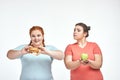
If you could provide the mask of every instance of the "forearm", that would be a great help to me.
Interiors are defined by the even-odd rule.
[[[101,62],[97,62],[95,61],[89,60],[89,63],[88,63],[91,68],[96,69],[100,69],[102,65],[102,63]]]
[[[81,60],[71,61],[67,61],[67,63],[64,59],[66,68],[71,70],[75,69],[79,67],[81,62],[79,61]]]
[[[62,60],[64,56],[62,51],[57,50],[55,51],[47,51],[47,54],[52,57],[59,60]]]
[[[96,69],[100,69],[102,65],[103,59],[102,60],[102,55],[96,54],[95,55],[95,60],[87,60],[90,62],[88,63],[91,68]]]
[[[7,57],[10,59],[15,59],[21,56],[22,55],[23,55],[20,50],[9,50],[7,54]]]

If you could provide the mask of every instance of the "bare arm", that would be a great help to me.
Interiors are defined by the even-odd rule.
[[[72,61],[72,56],[70,55],[66,55],[64,59],[64,62],[67,69],[75,69],[79,67],[80,65],[80,60]]]
[[[48,55],[56,59],[61,60],[63,59],[64,55],[62,51],[60,50],[48,50],[44,48],[46,47],[38,47],[41,49],[41,53],[47,54]]]
[[[47,54],[56,59],[61,60],[63,59],[63,52],[59,50],[54,50],[56,51],[47,51]]]
[[[27,46],[21,50],[12,50],[12,49],[7,52],[7,57],[10,59],[15,59],[27,53],[28,53],[28,46]]]
[[[22,55],[20,50],[9,50],[7,53],[7,57],[10,59],[15,59],[21,56]]]
[[[95,60],[94,61],[92,60],[87,60],[90,62],[88,63],[91,68],[96,69],[100,69],[102,65],[103,60],[102,55],[98,54],[95,54]]]
[[[81,65],[79,64],[89,65],[91,68],[96,69],[100,69],[102,65],[102,55],[96,54],[95,55],[95,61],[91,60],[87,60],[90,62],[87,63],[81,60],[72,61],[72,56],[70,55],[66,55],[64,59],[64,62],[67,69],[74,69],[79,67]]]

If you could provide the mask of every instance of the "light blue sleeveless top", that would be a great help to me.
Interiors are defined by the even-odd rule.
[[[22,66],[21,77],[20,75],[20,80],[53,80],[53,78],[51,70],[51,64],[53,60],[53,58],[47,55],[43,54],[39,54],[38,56],[31,54],[26,54],[20,57],[20,58]],[[48,44],[45,48],[49,50],[59,50],[53,46],[49,45]],[[14,49],[16,50],[20,50],[26,46],[24,45],[20,45],[22,46],[18,46],[17,48]]]

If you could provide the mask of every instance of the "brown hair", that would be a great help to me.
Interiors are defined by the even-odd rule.
[[[30,36],[31,34],[31,32],[35,30],[37,30],[41,31],[41,32],[44,37],[44,31],[42,27],[38,26],[32,26],[34,27],[30,28],[29,33]],[[44,38],[42,42],[42,43],[45,48]],[[30,41],[29,45],[31,45],[32,41]]]
[[[89,34],[90,26],[88,26],[84,23],[79,23],[75,24],[75,26],[79,26],[83,27],[84,32],[87,32],[86,38],[87,36],[88,38]]]

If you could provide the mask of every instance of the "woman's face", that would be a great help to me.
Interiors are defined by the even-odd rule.
[[[83,40],[81,39],[85,38],[86,34],[84,31],[82,26],[75,26],[73,34],[74,39],[77,40]]]
[[[30,44],[36,47],[40,46],[41,44],[42,46],[42,42],[44,37],[41,32],[40,30],[33,30],[31,33],[30,37],[31,37],[32,44]]]

